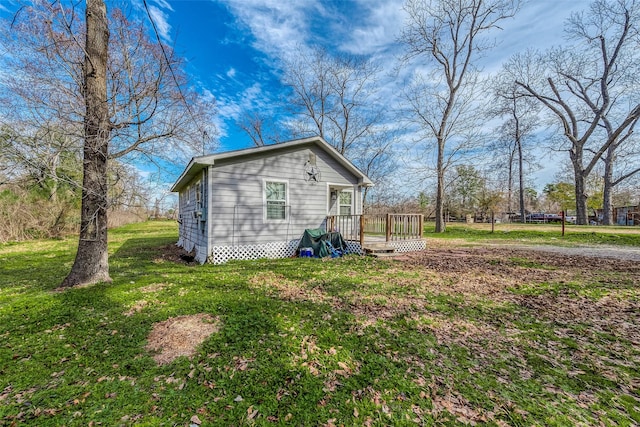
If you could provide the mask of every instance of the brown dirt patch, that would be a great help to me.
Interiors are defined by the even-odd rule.
[[[505,248],[439,248],[439,249],[407,254],[396,259],[404,269],[431,272],[434,279],[423,282],[422,289],[427,292],[462,296],[470,303],[479,298],[487,299],[499,304],[506,303],[515,304],[543,319],[548,319],[560,325],[589,324],[595,332],[608,334],[628,340],[633,343],[640,343],[640,301],[638,297],[640,286],[640,264],[634,261],[543,252]],[[520,293],[516,290],[531,287],[548,286],[557,287],[557,291]]]
[[[501,301],[509,300],[514,301],[512,290],[533,284],[548,283],[566,283],[574,281],[605,284],[614,293],[624,293],[625,287],[629,288],[629,282],[640,283],[636,279],[640,273],[640,264],[634,261],[577,255],[569,255],[520,249],[490,247],[486,248],[441,248],[406,254],[394,259],[402,265],[401,269],[405,269],[430,273],[440,280],[429,280],[428,290],[451,295],[460,295],[470,298],[487,297]]]
[[[635,272],[640,273],[640,266],[636,261],[620,259],[613,260],[609,258],[579,255],[570,253],[571,248],[567,248],[567,253],[550,253],[542,250],[515,248],[497,248],[493,247],[487,248],[453,248],[440,247],[419,252],[409,253],[395,259],[411,265],[421,266],[440,271],[468,271],[472,269],[478,269],[494,271],[501,271],[508,267],[510,260],[514,258],[526,259],[547,267],[568,268],[572,270],[580,270],[588,272],[595,270],[605,270],[615,272]],[[561,248],[556,248],[559,252]]]
[[[159,253],[157,257],[153,260],[156,263],[168,262],[167,261],[191,266],[199,265],[193,258],[194,254],[186,252],[184,249],[174,244],[170,244],[161,247],[158,249]]]
[[[288,279],[282,275],[269,271],[258,273],[251,277],[248,281],[251,286],[260,289],[265,289],[278,295],[282,299],[292,301],[302,301],[323,302],[333,304],[337,304],[334,297],[328,295],[318,288],[307,289],[305,282],[299,282]]]
[[[149,351],[158,353],[154,355],[154,360],[160,365],[168,364],[180,356],[185,356],[189,357],[193,356],[198,345],[205,341],[209,336],[219,330],[219,319],[215,318],[208,314],[199,314],[174,317],[154,325],[152,330],[148,337],[148,343],[145,348]]]

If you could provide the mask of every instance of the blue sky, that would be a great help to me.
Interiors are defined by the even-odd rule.
[[[164,40],[173,43],[175,47],[189,62],[188,69],[194,83],[213,95],[218,101],[221,149],[243,148],[250,145],[250,140],[235,127],[234,123],[242,109],[253,106],[265,109],[270,108],[270,100],[278,98],[282,92],[278,77],[280,60],[304,46],[321,45],[330,50],[373,56],[388,73],[392,70],[401,51],[396,39],[405,19],[402,9],[403,0],[149,0],[154,19]],[[524,6],[516,17],[503,23],[503,30],[494,34],[499,45],[482,61],[486,72],[497,71],[502,62],[514,53],[532,47],[542,49],[563,42],[563,22],[571,12],[586,7],[589,2],[572,0],[532,0]],[[392,88],[398,83],[392,76],[380,82]]]
[[[251,146],[251,140],[234,124],[244,110],[253,108],[271,112],[275,118],[279,112],[273,110],[274,101],[284,93],[279,80],[281,60],[308,46],[321,45],[331,51],[340,51],[373,57],[385,71],[381,80],[382,92],[393,103],[393,94],[398,92],[398,79],[391,73],[402,50],[396,40],[404,22],[403,0],[148,0],[163,39],[174,44],[178,52],[188,59],[188,71],[196,84],[216,98],[218,105],[218,120],[220,151]],[[563,23],[573,11],[585,9],[590,2],[584,0],[529,0],[514,18],[502,23],[502,30],[493,33],[498,45],[481,60],[486,72],[494,72],[514,53],[533,48],[542,50],[564,42]],[[540,188],[553,179],[558,167],[558,162],[543,158],[544,168],[536,173],[536,180]]]
[[[278,118],[279,112],[274,110],[275,101],[282,98],[283,90],[279,78],[281,60],[311,45],[320,45],[329,50],[370,56],[385,70],[380,80],[381,92],[392,104],[400,83],[392,71],[402,50],[396,40],[404,22],[403,0],[146,0],[162,40],[172,45],[188,61],[187,70],[193,85],[206,94],[215,97],[218,107],[219,151],[249,147],[252,141],[235,125],[243,110],[258,109]],[[563,44],[563,21],[574,11],[588,8],[587,0],[529,0],[515,17],[502,23],[502,30],[493,34],[498,44],[481,62],[486,72],[494,72],[514,53],[530,48],[545,49],[555,44]],[[551,180],[558,164],[549,160],[545,169],[537,173],[538,183]],[[0,0],[0,10],[10,11],[18,6],[14,1]],[[142,0],[131,0],[144,20]],[[108,7],[118,3],[107,0]]]

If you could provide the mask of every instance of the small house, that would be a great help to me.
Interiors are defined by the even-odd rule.
[[[305,229],[314,228],[328,228],[327,217],[340,216],[347,219],[341,226],[357,226],[355,218],[362,214],[362,189],[373,185],[370,179],[319,136],[270,145],[203,156],[193,157],[170,191],[179,193],[179,246],[190,252],[195,250],[195,258],[200,262],[223,263],[230,259],[280,258],[292,256]],[[352,249],[362,251],[359,246]]]

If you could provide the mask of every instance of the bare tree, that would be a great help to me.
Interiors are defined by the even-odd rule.
[[[68,137],[62,129],[57,129],[52,125],[48,125],[31,133],[25,132],[19,127],[10,128],[5,126],[2,132],[0,147],[0,169],[5,172],[7,179],[13,178],[22,179],[27,176],[47,193],[49,199],[54,200],[58,199],[58,189],[61,185],[65,184],[79,187],[78,175],[64,164],[70,159],[79,164],[78,147],[76,141]]]
[[[638,147],[640,142],[634,133],[623,141],[618,141],[610,147],[603,159],[605,165],[603,175],[604,180],[603,195],[603,202],[604,212],[606,213],[608,208],[612,210],[614,199],[624,183],[632,188],[637,188],[637,183],[629,183],[640,171],[640,153]],[[611,218],[612,224],[615,220]]]
[[[273,115],[268,115],[275,113],[262,110],[259,111],[255,110],[247,109],[242,112],[240,117],[236,123],[250,138],[254,145],[258,147],[273,143],[290,139],[286,134],[286,130],[278,127],[277,118]],[[274,106],[278,106],[278,102],[274,102]]]
[[[408,92],[409,104],[427,139],[435,142],[437,152],[436,165],[437,180],[436,203],[436,233],[445,231],[444,210],[444,193],[447,147],[452,139],[461,137],[462,128],[467,129],[475,95],[474,89],[478,76],[474,61],[484,51],[493,46],[482,36],[498,27],[499,22],[514,15],[519,4],[519,0],[408,0],[404,7],[408,18],[399,40],[406,46],[404,61],[419,61],[432,67],[428,77],[419,77],[421,84],[415,85]],[[421,89],[418,94],[415,89]]]
[[[292,107],[292,112],[300,118],[292,123],[292,133],[297,136],[306,136],[317,135],[323,137],[342,154],[346,154],[351,148],[369,135],[380,122],[381,110],[375,98],[375,89],[374,85],[379,68],[366,58],[347,55],[332,55],[322,48],[315,48],[308,52],[304,52],[301,47],[301,53],[284,61],[284,83],[293,91],[289,100]]]
[[[267,144],[265,132],[265,118],[257,112],[252,112],[246,111],[238,122],[238,126],[250,137],[254,145],[257,147],[263,146]]]
[[[296,136],[321,136],[337,150],[351,160],[377,184],[381,183],[395,168],[396,164],[389,154],[392,146],[397,140],[397,133],[386,124],[387,120],[388,106],[380,101],[375,84],[380,70],[378,66],[367,58],[343,54],[334,55],[321,48],[315,48],[308,52],[301,49],[301,53],[284,61],[284,82],[291,90],[289,105],[297,118],[290,123],[291,133]],[[366,201],[367,189],[363,197]]]
[[[537,127],[539,122],[538,114],[540,109],[539,104],[528,98],[520,95],[512,75],[509,71],[505,70],[494,80],[494,95],[495,103],[489,111],[490,116],[502,117],[504,121],[498,130],[498,138],[491,148],[496,152],[506,152],[507,178],[507,210],[512,213],[512,203],[514,172],[514,166],[518,174],[519,209],[521,221],[524,222],[526,217],[525,206],[525,164],[527,160],[526,153],[529,149],[527,142]]]
[[[37,237],[59,237],[71,230],[75,231],[80,203],[80,192],[82,159],[75,150],[65,149],[66,139],[59,133],[48,131],[39,132],[34,136],[22,137],[19,131],[5,127],[0,132],[0,206],[0,222],[2,226],[0,232],[0,241],[15,240]]]
[[[71,271],[62,283],[63,287],[86,283],[111,282],[108,266],[107,235],[107,169],[108,147],[111,129],[107,99],[107,66],[109,39],[109,34],[106,7],[101,0],[87,0],[86,11],[86,27],[85,58],[83,70],[84,96],[85,101],[83,183],[80,233],[78,250]]]
[[[608,138],[614,139],[601,159],[604,163],[603,207],[603,224],[608,225],[613,224],[613,191],[619,184],[632,177],[640,172],[637,161],[638,140],[633,137],[635,127],[640,117],[639,113],[635,119],[629,126],[624,135],[618,138],[612,138],[615,131],[614,126],[608,116],[603,117],[602,122]],[[634,159],[630,165],[627,160]]]
[[[369,132],[366,139],[351,150],[350,158],[359,168],[363,172],[367,175],[378,189],[386,187],[386,179],[397,169],[397,163],[393,155],[392,149],[398,140],[397,130],[392,129],[382,126],[375,128],[375,132]],[[365,187],[363,193],[363,205],[369,201],[370,187]]]
[[[4,68],[13,72],[3,74],[0,96],[12,99],[14,107],[4,119],[21,125],[26,135],[53,123],[82,149],[84,161],[79,249],[70,273],[64,281],[63,286],[109,281],[107,247],[108,174],[107,165],[108,159],[161,158],[178,162],[203,149],[203,133],[216,134],[208,124],[213,113],[212,103],[185,87],[186,78],[180,71],[181,63],[169,47],[151,40],[143,25],[130,22],[120,10],[115,9],[108,16],[104,0],[87,0],[84,10],[75,2],[66,7],[62,1],[49,2],[37,1],[19,11],[2,44],[14,54],[3,57]]]
[[[640,115],[640,104],[634,88],[639,59],[637,55],[639,7],[635,0],[597,0],[591,4],[588,13],[576,13],[567,21],[566,32],[575,41],[574,45],[551,49],[533,60],[546,66],[534,79],[520,78],[517,83],[527,95],[535,97],[557,121],[566,139],[569,156],[572,164],[575,183],[577,224],[586,224],[588,219],[586,181],[599,161],[604,155],[612,168],[616,150],[628,140]],[[610,207],[605,207],[606,214],[605,222],[610,223]]]

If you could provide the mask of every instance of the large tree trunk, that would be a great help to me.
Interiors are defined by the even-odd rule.
[[[587,198],[585,185],[586,177],[582,169],[574,165],[575,186],[576,208],[576,225],[587,225],[588,221]]]
[[[583,166],[583,145],[574,142],[573,147],[569,152],[570,159],[574,170],[575,192],[576,216],[576,225],[588,225],[587,197],[586,190],[586,180],[588,175]]]
[[[603,225],[612,225],[613,207],[612,198],[611,198],[614,186],[613,179],[613,162],[614,150],[610,148],[607,156],[604,160],[605,166],[604,177],[603,200]]]
[[[437,166],[437,189],[436,196],[435,229],[435,233],[441,233],[446,231],[446,225],[444,217],[444,146],[444,140],[439,138],[438,141]]]
[[[71,271],[60,286],[71,286],[101,282],[110,282],[108,267],[107,236],[107,161],[110,126],[108,110],[106,75],[109,34],[105,4],[103,0],[86,0],[86,40],[84,70],[85,112],[84,129],[85,137],[84,150],[81,222],[78,250]]]

